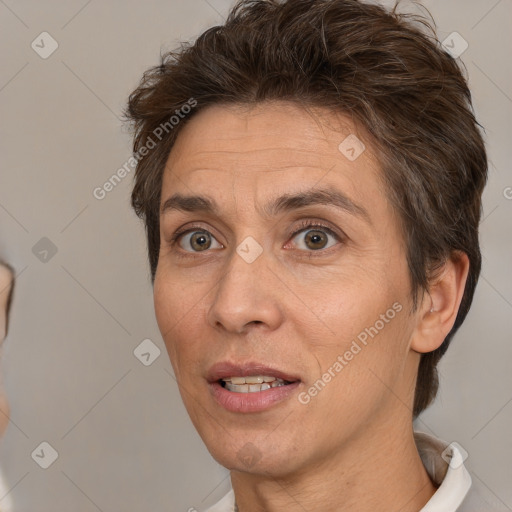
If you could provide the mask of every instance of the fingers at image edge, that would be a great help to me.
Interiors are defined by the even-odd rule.
[[[6,287],[8,288],[7,295],[7,299],[5,307],[5,316],[6,320],[5,331],[5,335],[6,337],[8,332],[9,326],[9,315],[13,297],[15,278],[14,279],[15,272],[14,268],[9,264],[4,261],[0,257],[0,267],[7,270],[10,275],[10,280]],[[0,284],[0,293],[3,293],[4,289]]]

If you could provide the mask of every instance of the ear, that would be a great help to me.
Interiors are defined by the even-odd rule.
[[[428,292],[424,296],[418,312],[418,321],[412,337],[411,349],[420,353],[431,352],[440,346],[452,328],[455,322],[464,291],[469,269],[469,260],[467,255],[460,251],[454,251],[441,268],[438,275],[430,285]]]

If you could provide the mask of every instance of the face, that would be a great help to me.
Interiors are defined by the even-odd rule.
[[[372,155],[369,141],[344,116],[321,110],[307,112],[294,104],[279,102],[250,108],[212,106],[196,114],[181,132],[167,162],[162,185],[160,228],[161,245],[154,285],[155,312],[187,412],[213,457],[224,466],[234,470],[281,475],[308,467],[341,451],[351,438],[388,421],[397,411],[397,396],[410,395],[413,375],[410,345],[416,319],[411,312],[410,286],[405,247],[397,218],[385,194],[378,163]],[[358,156],[361,145],[347,136],[357,135],[367,148]],[[203,200],[180,199],[175,196],[201,196]]]

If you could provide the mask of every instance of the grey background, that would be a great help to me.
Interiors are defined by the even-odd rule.
[[[158,63],[160,49],[174,49],[180,40],[191,40],[206,28],[222,22],[231,3],[227,0],[72,1],[0,0],[0,41],[1,45],[0,98],[2,164],[0,190],[0,255],[14,265],[18,274],[10,331],[2,359],[5,387],[12,405],[12,420],[0,447],[0,462],[16,511],[186,511],[191,507],[201,510],[218,500],[229,489],[228,473],[209,456],[183,408],[154,316],[142,225],[129,208],[131,174],[101,201],[93,198],[92,189],[102,185],[130,157],[130,140],[119,120],[121,109],[145,68]],[[431,0],[424,2],[437,21],[440,41],[456,30],[470,45],[461,58],[467,66],[477,117],[485,129],[490,161],[490,181],[485,193],[481,241],[484,257],[483,272],[469,317],[440,365],[441,391],[435,404],[422,416],[416,427],[463,446],[469,455],[466,463],[473,476],[512,509],[511,425],[512,421],[511,338],[512,318],[511,226],[512,200],[511,143],[512,82],[510,22],[512,15],[512,0]],[[31,42],[45,30],[60,44],[56,52],[44,61],[31,47]],[[30,455],[45,440],[59,453],[57,460],[44,471]],[[145,367],[132,352],[147,337],[161,350],[161,356]],[[43,263],[32,251],[38,241],[45,248],[50,239],[58,251]],[[416,10],[405,2],[403,10]]]

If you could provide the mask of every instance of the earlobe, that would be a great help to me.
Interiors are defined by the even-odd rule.
[[[463,295],[469,270],[469,259],[465,253],[455,250],[443,265],[431,284],[427,293],[424,297],[418,312],[418,322],[412,338],[411,349],[421,353],[431,352],[440,346],[454,325]]]

